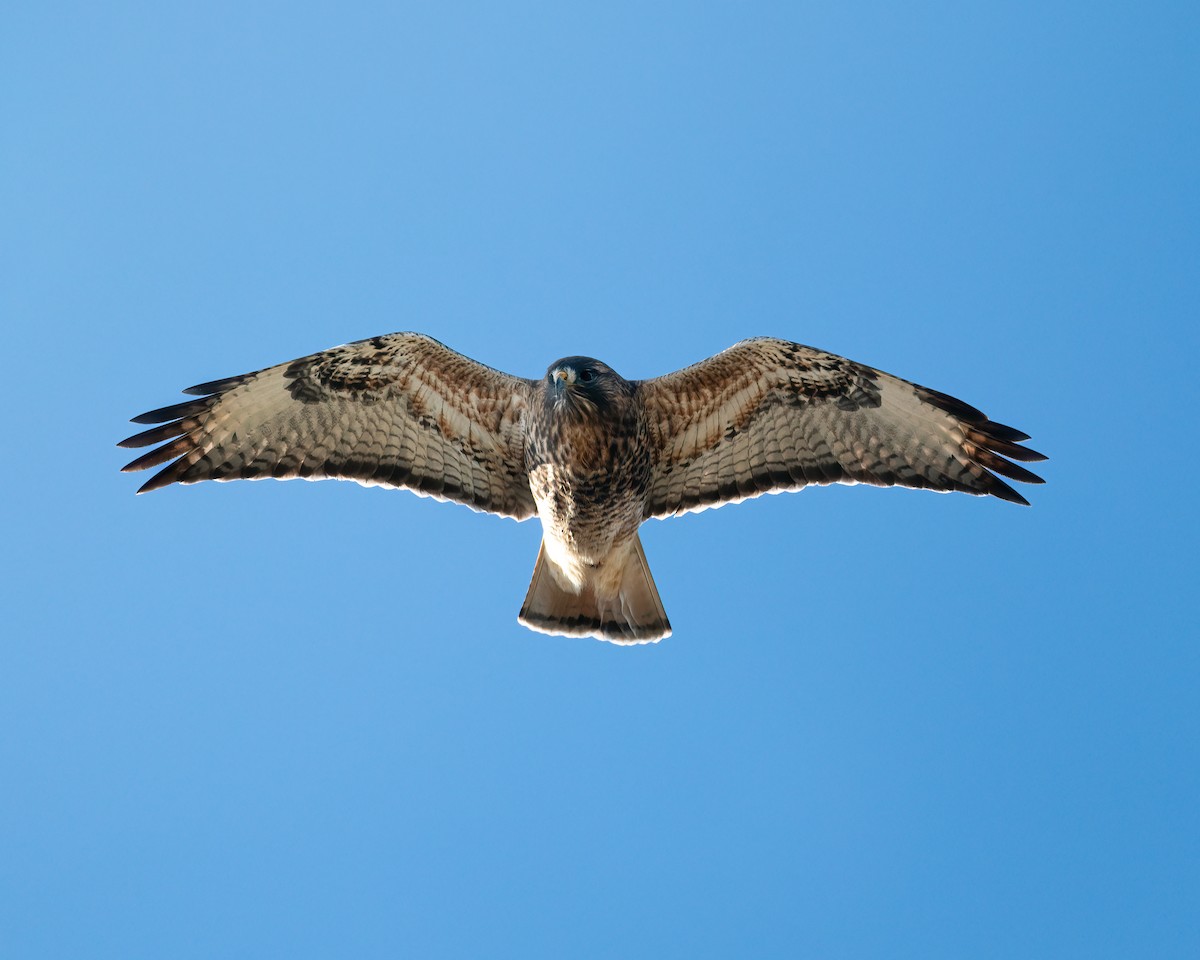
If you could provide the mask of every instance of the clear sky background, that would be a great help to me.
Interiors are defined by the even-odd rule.
[[[16,3],[0,17],[5,448],[0,703],[0,955],[16,958],[411,957],[1194,957],[1200,955],[1200,675],[1195,606],[1200,20],[1196,3],[641,3]],[[1026,431],[1050,458],[1028,510],[993,500],[869,488],[822,488],[645,526],[642,538],[676,634],[660,645],[630,649],[534,634],[516,624],[540,530],[397,492],[333,483],[208,484],[134,497],[139,478],[120,474],[129,416],[182,399],[178,389],[375,334],[414,328],[505,371],[535,377],[560,355],[594,354],[631,379],[672,371],[751,335],[777,335],[829,349],[958,396]]]

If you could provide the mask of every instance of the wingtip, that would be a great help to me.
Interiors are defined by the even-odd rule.
[[[205,382],[190,386],[181,391],[186,395],[206,397],[223,393],[254,378],[258,373],[247,373]]]
[[[140,495],[155,491],[169,485],[175,481],[174,477],[164,475],[168,471],[162,471],[140,486],[135,495]]]
[[[1022,506],[1030,506],[1030,502],[1011,486],[993,474],[988,474],[990,481],[976,492],[990,495],[1002,500]]]

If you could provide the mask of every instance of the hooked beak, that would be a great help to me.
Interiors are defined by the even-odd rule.
[[[561,367],[554,370],[552,374],[553,380],[553,386],[557,389],[562,389],[562,387],[572,385],[575,381],[575,376],[574,371],[568,368]]]

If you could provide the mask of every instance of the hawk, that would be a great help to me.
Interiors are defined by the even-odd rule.
[[[1020,505],[1029,503],[1003,479],[1039,484],[1043,480],[1015,462],[1046,459],[1022,444],[1029,435],[995,422],[967,403],[842,357],[781,339],[752,338],[685,369],[653,379],[629,382],[597,359],[578,356],[557,360],[540,380],[519,378],[485,366],[420,333],[397,333],[354,342],[269,368],[188,388],[191,400],[139,415],[132,422],[158,425],[124,440],[121,447],[157,446],[123,468],[130,472],[166,464],[138,492],[205,480],[334,478],[398,488],[520,520],[538,516],[544,534],[519,622],[539,632],[628,643],[656,642],[672,632],[637,532],[643,522],[816,484],[861,483],[991,495]]]

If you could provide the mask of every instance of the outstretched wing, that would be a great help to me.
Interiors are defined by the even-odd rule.
[[[992,495],[1023,505],[1028,502],[998,476],[1037,484],[1043,480],[1010,460],[1037,461],[1046,457],[1018,444],[1028,435],[990,420],[978,410],[951,397],[835,355],[783,340],[761,338],[744,341],[713,357],[678,372],[640,383],[653,443],[653,470],[645,517],[668,516],[813,484],[868,483]]]
[[[475,509],[525,520],[536,512],[524,464],[524,415],[532,389],[531,382],[486,367],[421,334],[398,333],[352,343],[260,371],[191,387],[183,392],[202,397],[137,416],[133,423],[163,424],[120,442],[122,447],[160,445],[123,468],[131,472],[173,461],[141,487],[139,494],[176,482],[266,478],[338,478],[409,489],[419,494],[466,504]]]

